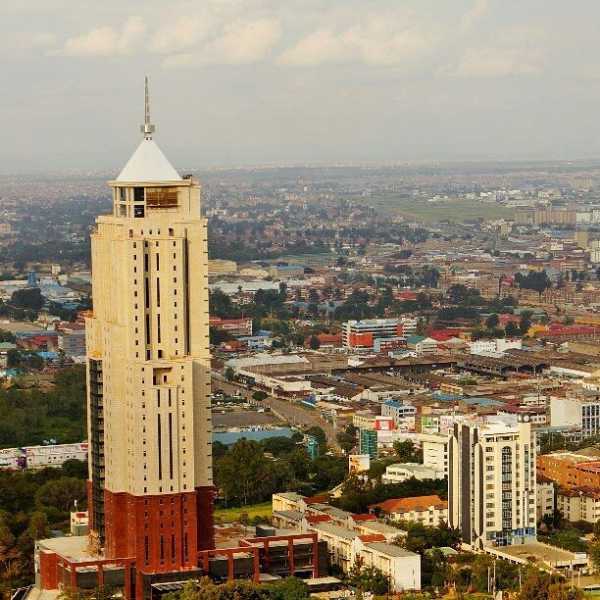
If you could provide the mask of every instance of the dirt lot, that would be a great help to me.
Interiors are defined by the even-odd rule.
[[[213,426],[218,427],[237,427],[255,425],[272,425],[279,424],[282,422],[271,413],[258,413],[254,411],[249,411],[245,410],[241,411],[231,412],[222,414],[218,412],[213,411],[212,416]]]

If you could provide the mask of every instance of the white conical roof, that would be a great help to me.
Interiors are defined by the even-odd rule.
[[[183,180],[162,152],[158,146],[150,136],[146,136],[142,141],[121,172],[115,181],[122,182],[154,182],[177,181]]]

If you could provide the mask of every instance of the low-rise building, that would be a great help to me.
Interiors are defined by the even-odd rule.
[[[420,555],[406,550],[397,545],[387,543],[381,534],[372,534],[362,535],[354,531],[326,522],[313,524],[310,529],[317,534],[319,541],[327,544],[330,563],[340,568],[343,572],[348,573],[354,564],[359,560],[364,567],[375,567],[390,579],[391,592],[398,592],[410,590],[420,590],[421,572]]]
[[[382,478],[383,483],[388,484],[401,483],[409,479],[414,478],[419,480],[434,479],[440,479],[444,478],[444,471],[437,470],[419,463],[396,463],[386,467],[386,471]]]
[[[404,549],[400,546],[383,542],[364,542],[359,538],[355,543],[356,555],[364,566],[376,568],[389,577],[391,592],[397,592],[421,589],[421,568],[420,555]]]
[[[373,536],[377,535],[382,536],[386,542],[393,542],[401,538],[406,537],[407,532],[397,527],[378,520],[374,514],[369,513],[365,515],[353,515],[354,523],[354,531],[364,536]]]
[[[88,445],[85,441],[80,443],[43,445],[4,449],[0,450],[0,469],[8,469],[12,470],[23,469],[40,469],[50,467],[57,467],[62,466],[67,460],[75,460],[86,461],[88,453]]]
[[[411,403],[400,400],[392,399],[388,399],[383,404],[381,410],[381,415],[392,418],[397,428],[403,425],[413,426],[411,427],[414,428],[415,422],[415,417],[417,410]]]
[[[574,522],[583,521],[593,525],[600,519],[600,489],[582,488],[584,487],[565,490],[559,489],[556,496],[556,500],[557,508],[568,521]]]
[[[417,354],[422,354],[433,353],[437,352],[438,348],[438,341],[432,338],[417,335],[407,336],[407,347],[416,351]]]
[[[243,318],[225,319],[214,316],[210,316],[209,323],[210,327],[226,332],[233,336],[252,336],[253,331],[252,328],[252,318]]]
[[[58,342],[58,346],[65,356],[73,358],[76,357],[84,357],[86,354],[86,348],[85,327],[77,324],[69,324],[69,326],[62,326],[59,333]]]
[[[553,515],[555,508],[555,487],[552,481],[541,476],[538,476],[536,482],[536,518],[538,522],[544,517]]]
[[[375,415],[369,411],[358,411],[353,414],[352,421],[354,426],[359,429],[368,429],[375,430],[375,425],[376,415]]]
[[[590,456],[567,451],[561,451],[537,456],[537,470],[538,474],[553,481],[563,489],[570,489],[583,487],[600,489],[600,460],[590,460]]]
[[[447,522],[448,516],[448,502],[442,499],[437,495],[389,499],[380,503],[374,504],[369,507],[369,510],[377,514],[384,515],[394,521],[404,521],[414,523],[419,523],[427,526],[436,527],[440,526],[442,522]]]
[[[9,353],[17,348],[16,344],[9,342],[0,342],[0,368],[4,369],[8,367],[8,359]]]

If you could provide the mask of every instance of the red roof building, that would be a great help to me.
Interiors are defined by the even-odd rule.
[[[414,497],[389,499],[383,502],[371,505],[369,509],[374,512],[379,512],[389,516],[392,520],[423,523],[421,524],[434,527],[439,526],[442,522],[446,522],[448,515],[448,502],[435,495]]]

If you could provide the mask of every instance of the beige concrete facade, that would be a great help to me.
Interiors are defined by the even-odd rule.
[[[110,181],[113,195],[113,215],[98,217],[96,230],[92,235],[93,293],[94,311],[87,323],[87,358],[102,361],[104,489],[114,492],[125,492],[135,495],[170,494],[191,491],[200,486],[212,486],[210,394],[210,362],[208,338],[208,294],[207,225],[200,213],[200,184],[190,178],[164,182]],[[90,454],[90,470],[95,462]]]

